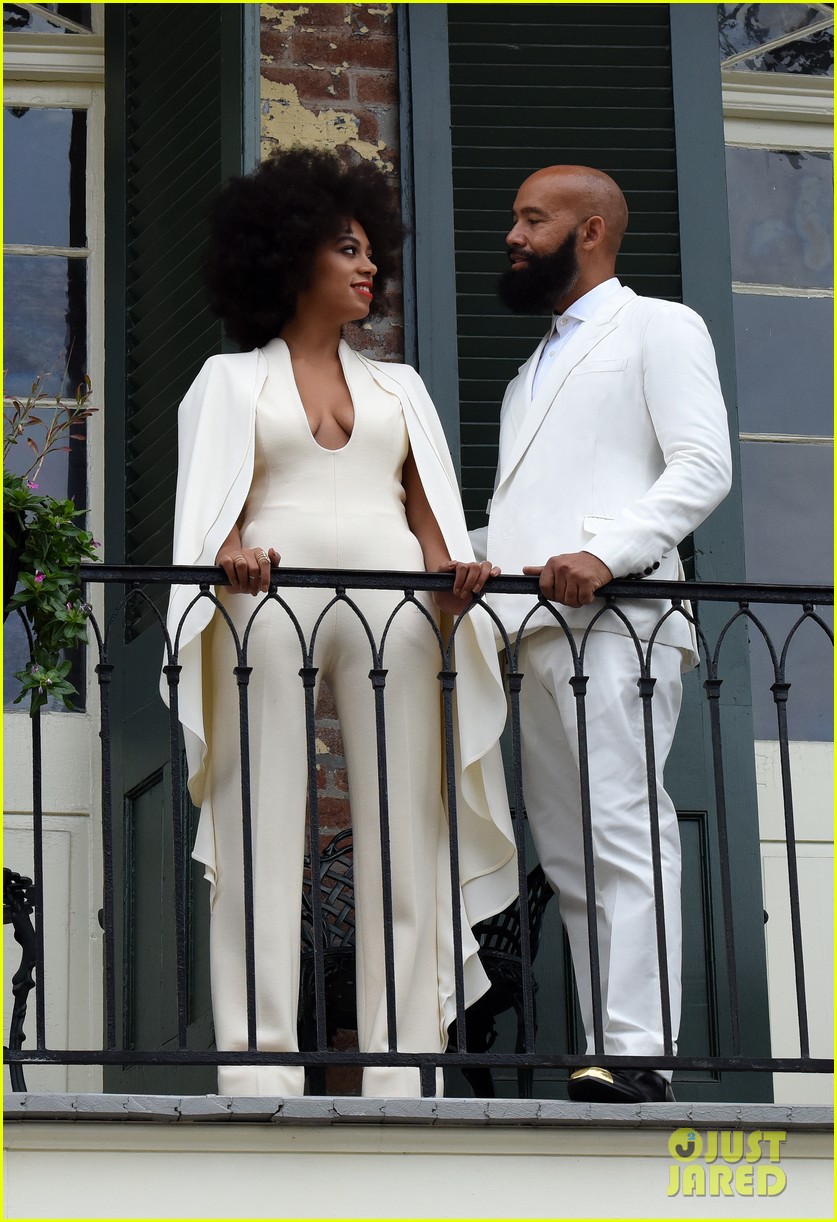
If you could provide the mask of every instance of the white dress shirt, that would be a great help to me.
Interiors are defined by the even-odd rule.
[[[563,314],[554,316],[551,334],[542,350],[538,365],[533,378],[531,396],[533,400],[558,353],[564,349],[585,322],[589,320],[606,299],[621,289],[620,281],[614,276],[596,286],[573,303]]]

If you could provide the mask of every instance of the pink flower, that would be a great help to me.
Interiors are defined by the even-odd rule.
[[[35,574],[35,579],[36,583],[42,583],[45,578],[45,573],[39,570]]]
[[[92,547],[97,548],[101,547],[101,542],[94,539],[92,541]]]
[[[31,481],[27,481],[27,485],[30,490],[37,490],[39,486],[38,484]]]

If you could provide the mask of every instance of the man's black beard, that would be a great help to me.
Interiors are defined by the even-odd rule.
[[[576,231],[572,230],[556,250],[546,255],[529,254],[524,268],[511,267],[502,274],[498,282],[497,291],[502,304],[515,313],[526,314],[536,314],[552,311],[555,305],[573,288],[579,273],[579,266],[576,250]]]

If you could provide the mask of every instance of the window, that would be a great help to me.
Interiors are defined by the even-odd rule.
[[[831,493],[833,477],[832,405],[833,215],[832,121],[833,13],[832,5],[744,5],[719,5],[719,35],[724,103],[747,581],[826,584],[831,580]],[[806,631],[799,634],[788,653],[786,676],[792,686],[788,708],[790,738],[811,742],[829,742],[833,736],[831,710],[818,678],[831,662],[819,633]],[[759,741],[776,738],[776,713],[770,688],[773,678],[771,659],[755,633],[751,655],[755,732]],[[789,610],[766,608],[760,617],[779,643],[795,621]]]
[[[786,286],[799,289],[830,289],[833,283],[832,208],[832,160],[830,154],[799,150],[729,147],[727,151],[727,176],[730,212],[733,280],[738,283]]]
[[[50,394],[72,395],[87,367],[87,261],[85,190],[86,177],[87,111],[83,108],[8,105],[4,107],[5,244],[4,249],[4,364],[6,393],[25,396],[36,375],[47,369],[53,370],[43,388]]]
[[[734,68],[740,71],[788,73],[827,76],[833,76],[833,5],[768,4],[719,5],[719,31],[723,70]]]
[[[103,385],[102,334],[102,198],[103,42],[96,30],[100,5],[4,5],[4,283],[4,396],[26,396],[38,374],[48,374],[43,387],[50,396],[72,397],[85,373],[91,377],[95,393]],[[39,489],[56,496],[71,496],[78,506],[89,510],[88,521],[101,520],[100,428],[94,426],[89,435],[73,441],[69,452],[52,454],[39,473]],[[5,624],[4,705],[7,709],[17,690],[12,675],[26,664],[28,653],[23,627],[15,615]],[[71,677],[84,702],[84,659],[79,657]],[[12,461],[26,465],[26,451],[11,450]]]
[[[91,19],[91,4],[45,5],[23,4],[7,4],[3,6],[4,12],[4,34],[15,33],[56,33],[85,34],[92,32]]]

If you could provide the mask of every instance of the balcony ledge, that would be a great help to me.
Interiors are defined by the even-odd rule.
[[[834,1110],[827,1106],[744,1103],[699,1103],[693,1102],[625,1105],[583,1104],[549,1100],[446,1098],[442,1099],[377,1099],[354,1097],[307,1096],[290,1098],[260,1097],[8,1093],[4,1100],[4,1123],[61,1121],[151,1123],[264,1123],[288,1125],[404,1124],[426,1126],[511,1126],[675,1129],[682,1126],[749,1130],[762,1129],[832,1131]]]
[[[6,1097],[6,1217],[221,1219],[335,1218],[370,1219],[503,1219],[607,1216],[620,1219],[753,1218],[815,1218],[830,1216],[833,1203],[831,1110],[824,1106],[692,1102],[627,1106],[573,1104],[550,1100],[474,1099],[374,1099],[316,1096],[294,1098],[30,1093]],[[712,1151],[685,1177],[670,1144],[692,1128],[700,1141],[725,1138],[733,1155],[730,1130],[765,1154],[752,1165],[717,1165]],[[772,1156],[765,1140],[781,1141],[781,1166]]]

